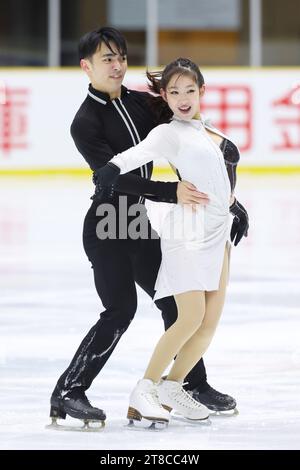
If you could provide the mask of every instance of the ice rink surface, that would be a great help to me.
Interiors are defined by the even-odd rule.
[[[300,176],[266,176],[240,175],[236,195],[249,211],[251,227],[248,238],[231,252],[231,279],[222,319],[212,344],[205,357],[209,383],[220,391],[233,395],[237,400],[240,414],[234,417],[212,416],[210,425],[189,423],[174,419],[166,430],[156,432],[128,429],[126,417],[129,393],[142,374],[155,343],[163,331],[160,313],[143,292],[139,290],[139,304],[135,319],[121,340],[114,353],[87,393],[94,405],[104,409],[108,416],[105,429],[98,433],[58,432],[44,429],[49,422],[49,398],[58,377],[67,366],[82,338],[97,320],[102,308],[94,288],[92,271],[82,247],[81,236],[83,219],[89,205],[93,187],[87,179],[61,178],[2,178],[0,184],[0,322],[0,449],[296,449],[300,447]],[[151,217],[157,218],[159,206],[151,203]],[[69,418],[68,423],[73,426],[76,421]]]

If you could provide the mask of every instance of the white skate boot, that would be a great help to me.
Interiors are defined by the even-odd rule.
[[[206,420],[209,416],[209,409],[205,406],[196,401],[189,393],[185,391],[180,382],[173,381],[167,380],[162,380],[158,385],[158,391],[159,399],[163,407],[169,411],[169,413],[173,409],[179,413],[185,418],[192,420]]]
[[[157,385],[152,380],[146,379],[140,379],[130,395],[128,412],[127,417],[131,426],[136,421],[142,421],[142,419],[147,420],[147,424],[151,423],[151,427],[158,427],[156,428],[165,427],[169,421],[169,412],[165,409],[164,409],[159,401],[157,389]],[[158,423],[163,426],[154,426]]]

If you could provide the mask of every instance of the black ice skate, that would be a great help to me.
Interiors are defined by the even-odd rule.
[[[63,430],[99,431],[103,427],[105,426],[105,422],[106,416],[103,410],[92,406],[85,394],[83,393],[75,393],[62,397],[59,395],[53,394],[50,401],[51,405],[50,411],[50,415],[52,422],[47,428]],[[83,420],[84,425],[80,427],[68,426],[63,426],[57,423],[57,419],[65,419],[67,415],[77,419]]]
[[[230,416],[238,414],[238,411],[236,407],[237,404],[235,399],[229,395],[220,392],[214,389],[208,384],[207,384],[205,389],[197,388],[197,387],[192,390],[189,390],[189,392],[195,400],[206,406],[206,407],[214,413],[210,414],[229,414]]]

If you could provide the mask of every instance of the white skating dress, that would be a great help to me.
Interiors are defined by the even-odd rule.
[[[154,300],[168,296],[194,290],[202,290],[209,291],[218,290],[223,261],[225,246],[228,239],[232,219],[229,210],[231,191],[230,184],[222,152],[218,146],[208,134],[202,121],[195,119],[186,121],[175,118],[168,124],[162,124],[153,129],[141,143],[113,157],[111,162],[120,167],[121,175],[159,157],[164,157],[179,170],[181,178],[194,184],[198,190],[208,194],[210,202],[204,206],[198,204],[195,211],[188,205],[175,204],[165,218],[163,222],[161,237],[162,260],[155,286],[156,293]],[[225,137],[221,132],[214,130],[219,135]]]

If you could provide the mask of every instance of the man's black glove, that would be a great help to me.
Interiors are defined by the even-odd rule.
[[[114,187],[120,173],[120,168],[112,163],[108,162],[107,164],[100,168],[94,170],[93,175],[93,182],[95,185],[95,192],[91,199],[95,200],[95,199],[100,201],[106,195],[111,199],[114,194]]]
[[[248,237],[249,220],[247,212],[245,208],[235,199],[234,203],[230,207],[230,211],[234,216],[231,231],[230,237],[232,242],[234,242],[234,246],[237,246],[243,236]]]

